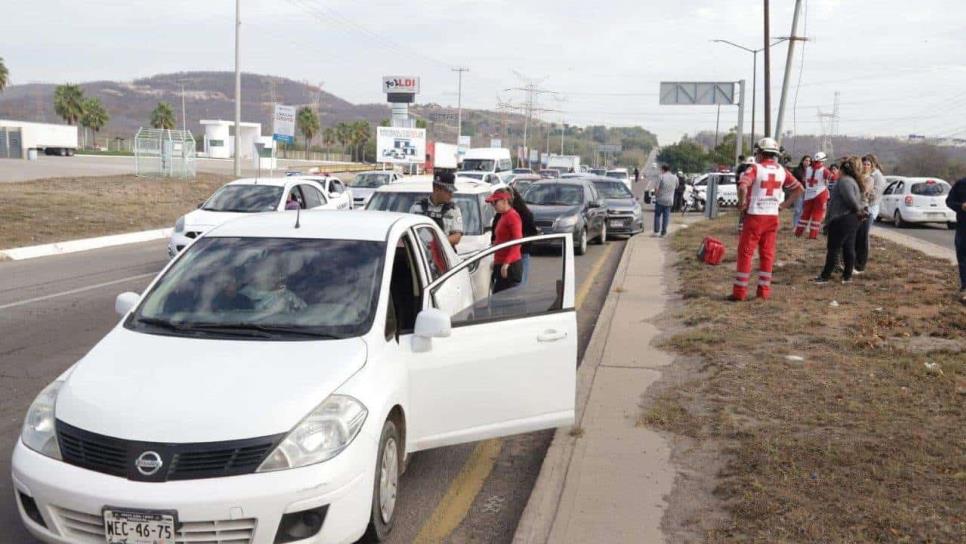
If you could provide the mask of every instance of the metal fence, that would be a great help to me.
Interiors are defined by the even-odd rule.
[[[145,128],[141,127],[135,136],[134,149],[137,176],[175,177],[184,178],[195,177],[196,171],[196,144],[191,132],[180,130]]]

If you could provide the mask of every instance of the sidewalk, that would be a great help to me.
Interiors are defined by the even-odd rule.
[[[659,434],[637,424],[642,393],[661,376],[660,368],[670,364],[674,357],[650,346],[652,340],[661,333],[650,321],[663,312],[668,299],[663,273],[665,257],[662,240],[642,234],[629,240],[578,373],[577,384],[576,424],[574,429],[557,429],[533,492],[516,531],[513,544],[574,543],[658,543],[664,541],[661,524],[675,476],[670,460],[671,448]]]
[[[953,247],[946,247],[930,242],[918,239],[912,236],[893,230],[873,226],[871,232],[873,236],[879,237],[921,252],[929,256],[948,260],[954,265],[957,263],[955,250]]]

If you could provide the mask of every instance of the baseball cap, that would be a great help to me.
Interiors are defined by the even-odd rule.
[[[453,173],[449,172],[440,172],[434,177],[433,182],[434,187],[439,187],[451,193],[455,192],[455,177]]]
[[[486,198],[486,202],[491,203],[496,202],[500,200],[511,200],[512,198],[511,194],[507,191],[501,189],[494,192]]]

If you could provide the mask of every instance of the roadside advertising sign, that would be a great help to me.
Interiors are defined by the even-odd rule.
[[[414,76],[383,76],[382,81],[382,86],[383,92],[387,94],[394,93],[400,93],[419,94],[419,78]]]
[[[291,106],[276,104],[274,109],[273,124],[273,140],[290,144],[294,143],[295,127],[295,107]]]
[[[459,157],[462,158],[470,148],[472,144],[472,140],[471,136],[462,135],[458,137],[458,148],[457,152]]]
[[[426,130],[415,128],[377,127],[377,161],[387,163],[408,164],[424,163],[426,152]]]

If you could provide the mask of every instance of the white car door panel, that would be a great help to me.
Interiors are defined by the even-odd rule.
[[[415,449],[423,449],[572,424],[574,415],[576,373],[577,327],[574,304],[573,244],[570,235],[546,235],[525,240],[553,241],[561,246],[561,266],[546,267],[559,273],[531,274],[528,284],[477,299],[472,305],[454,313],[448,308],[452,321],[448,337],[433,338],[427,351],[413,354],[409,369],[411,429]],[[522,243],[518,240],[483,251],[452,269],[428,287],[433,296],[424,300],[424,305],[446,306],[454,283],[466,290],[470,278],[460,275],[475,262],[491,256],[495,251]]]

